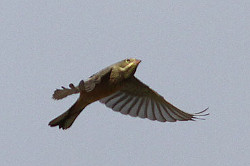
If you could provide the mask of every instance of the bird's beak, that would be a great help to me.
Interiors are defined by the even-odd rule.
[[[136,59],[135,62],[136,66],[137,65],[142,61],[137,59]]]

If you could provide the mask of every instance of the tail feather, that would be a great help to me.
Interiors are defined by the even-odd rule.
[[[78,100],[75,104],[70,107],[72,108],[70,108],[65,112],[56,118],[51,121],[50,121],[49,125],[52,127],[59,126],[59,130],[61,127],[62,129],[66,129],[70,127],[71,127],[71,126],[77,117],[86,106],[87,105],[82,105],[80,101]]]

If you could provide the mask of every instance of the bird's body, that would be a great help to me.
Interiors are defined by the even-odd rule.
[[[164,122],[167,121],[173,122],[177,120],[184,121],[188,120],[192,120],[196,118],[195,116],[199,116],[200,113],[194,114],[185,113],[166,101],[165,99],[156,92],[151,89],[136,78],[135,79],[134,74],[140,61],[136,59],[130,58],[119,62],[108,67],[93,75],[86,81],[81,81],[77,87],[72,84],[69,85],[70,89],[62,87],[62,89],[58,89],[54,92],[53,97],[54,99],[58,100],[72,94],[81,93],[78,99],[67,111],[50,122],[49,125],[53,127],[58,125],[60,129],[61,128],[65,129],[69,128],[77,117],[86,106],[98,100],[102,103],[106,104],[106,106],[111,108],[115,111],[121,112],[123,114],[128,114],[132,116],[138,116],[142,118],[147,118],[152,120],[156,120]]]

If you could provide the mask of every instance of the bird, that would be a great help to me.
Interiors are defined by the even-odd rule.
[[[162,96],[138,79],[134,75],[141,60],[133,58],[128,58],[107,67],[93,75],[89,77],[86,81],[82,80],[79,83],[77,87],[71,83],[69,84],[69,88],[61,87],[63,89],[56,89],[52,97],[53,99],[58,100],[62,99],[70,95],[80,93],[79,97],[75,103],[65,112],[49,122],[49,126],[53,127],[57,126],[61,129],[65,130],[72,126],[75,120],[85,107],[94,102],[99,101],[114,111],[134,117],[146,118],[155,121],[165,122],[188,121],[193,121],[197,119],[204,119],[199,116],[205,116],[209,113],[204,113],[208,108],[200,112],[192,114],[183,111],[173,105],[167,101]]]

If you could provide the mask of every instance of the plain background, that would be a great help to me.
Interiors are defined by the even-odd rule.
[[[218,0],[202,1],[195,0],[185,1],[175,0],[171,1],[105,0],[107,1],[81,0],[68,1],[62,0],[24,1],[1,0],[0,5],[0,117],[0,161],[2,166],[35,166],[103,165],[107,166],[114,165],[125,166],[130,165],[145,166],[160,165],[183,166],[189,165],[196,166],[236,166],[250,165],[250,119],[250,96],[250,5],[249,1]],[[61,86],[66,86],[70,83],[78,84],[81,79],[86,79],[91,75],[105,67],[128,57],[134,57],[142,60],[135,74],[138,78],[165,97],[169,101],[186,112],[198,112],[208,107],[210,115],[204,120],[193,122],[163,123],[127,116],[114,112],[98,102],[94,103],[86,108],[77,119],[71,128],[65,131],[49,127],[48,122],[68,109],[79,95],[72,96],[60,101],[55,101],[51,99],[53,91]]]

